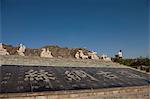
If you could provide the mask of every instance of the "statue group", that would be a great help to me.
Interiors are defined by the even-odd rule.
[[[78,59],[88,59],[88,56],[86,54],[85,56],[82,50],[77,50],[79,51],[75,54],[75,58]]]
[[[91,59],[96,60],[101,59],[105,61],[111,61],[111,58],[106,55],[103,54],[103,55],[99,57],[97,56],[97,52],[91,51],[93,52],[88,52],[87,55],[84,54],[82,50],[78,50],[75,55],[75,58],[78,59]]]
[[[89,59],[96,60],[101,59],[105,61],[111,61],[111,58],[106,55],[103,54],[103,55],[99,57],[97,54],[98,53],[93,51],[91,52],[87,52],[87,54],[84,54],[83,50],[78,50],[75,55],[74,57],[77,59]],[[48,49],[50,48],[42,48],[42,50],[40,54],[40,57],[51,58],[53,58],[52,52]],[[20,44],[18,50],[17,51],[18,55],[23,56],[25,56],[26,46],[22,44]],[[6,50],[8,49],[3,48],[3,44],[1,42],[0,45],[0,55],[10,55],[8,51]]]
[[[52,54],[47,47],[47,50],[46,48],[42,48],[42,53],[41,51],[40,57],[42,57],[53,58]],[[25,56],[26,46],[22,44],[19,44],[19,47],[17,51],[15,51],[19,54],[17,55],[24,56]],[[10,55],[8,51],[7,53],[7,51],[4,47],[3,49],[3,45],[4,44],[0,43],[0,55]]]
[[[18,55],[23,56],[25,56],[24,52],[25,52],[26,47],[22,44],[21,45],[20,43],[19,48],[17,51]],[[0,45],[0,55],[10,55],[8,51],[6,50],[8,49],[3,48],[3,44],[1,42]]]
[[[41,51],[40,57],[42,57],[53,58],[52,54],[47,47],[47,50],[46,48],[42,48],[42,53]]]
[[[88,52],[88,55],[85,55],[82,50],[78,50],[76,54],[75,53],[75,58],[78,59],[99,59],[99,58],[96,54],[98,53],[94,52]]]
[[[106,55],[103,54],[103,55],[99,57],[97,54],[97,52],[91,51],[93,52],[88,52],[87,55],[84,54],[82,50],[78,50],[75,55],[75,58],[78,59],[89,59],[96,60],[101,59],[105,61],[111,61],[111,58]]]

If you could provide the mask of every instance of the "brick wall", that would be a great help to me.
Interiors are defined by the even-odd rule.
[[[150,99],[150,86],[137,86],[135,87],[130,87],[114,88],[110,88],[90,90],[78,90],[62,91],[46,92],[42,92],[26,93],[10,93],[4,94],[6,93],[0,94],[0,99]]]

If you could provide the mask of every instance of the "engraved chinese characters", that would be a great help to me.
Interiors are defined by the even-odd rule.
[[[148,75],[145,74],[137,71],[132,70],[128,68],[108,68],[100,67],[102,68],[92,67],[63,67],[43,66],[20,66],[16,65],[12,66],[9,66],[5,65],[7,66],[1,66],[2,76],[1,84],[2,92],[29,92],[42,91],[61,90],[81,89],[94,88],[104,88],[109,87],[124,86],[144,85],[149,84],[150,80],[148,79]]]
[[[113,79],[118,78],[116,75],[110,72],[99,71],[95,74],[102,76],[107,77],[105,78]]]
[[[67,79],[72,81],[73,80],[77,81],[78,79],[79,81],[82,80],[84,78],[89,78],[91,80],[97,81],[99,80],[95,78],[84,71],[82,70],[73,70],[71,71],[66,71],[65,74],[67,78]]]
[[[34,80],[38,81],[41,80],[46,81],[46,82],[50,80],[54,80],[57,79],[53,76],[54,75],[49,73],[44,70],[35,71],[31,69],[32,70],[30,70],[27,72],[25,72],[25,76],[24,80],[26,81],[27,80],[33,81]]]
[[[30,80],[28,81],[42,81],[48,83],[51,88],[53,88],[53,87],[50,81],[53,80],[57,79],[55,78],[57,77],[54,77],[52,73],[49,73],[44,70],[35,71],[31,69],[32,70],[30,70],[27,72],[25,72],[25,76],[24,80],[26,81]]]

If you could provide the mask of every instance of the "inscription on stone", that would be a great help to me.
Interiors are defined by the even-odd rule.
[[[99,80],[95,78],[89,74],[81,70],[73,70],[71,71],[66,71],[65,74],[67,77],[67,79],[72,81],[73,80],[77,81],[78,79],[79,81],[82,80],[84,78],[89,78],[91,80],[97,81]]]
[[[110,79],[114,79],[119,78],[111,72],[98,71],[96,74],[100,76],[103,76]]]
[[[1,80],[0,85],[1,83],[1,88],[0,92],[2,93],[9,92],[28,92],[41,91],[62,90],[68,90],[83,89],[106,88],[120,86],[118,87],[135,86],[139,86],[146,85],[150,84],[149,76],[150,76],[149,74],[144,73],[129,69],[130,68],[107,68],[103,67],[99,68],[95,67],[63,67],[43,66],[28,66],[8,65],[3,65],[0,67],[1,75]]]

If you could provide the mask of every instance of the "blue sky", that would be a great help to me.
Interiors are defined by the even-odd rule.
[[[150,53],[149,48],[149,36],[150,38],[149,31],[148,22],[149,15],[148,11],[149,7],[149,0],[0,0],[1,2],[1,34],[1,42],[8,44],[16,45],[20,43],[24,43],[27,47],[36,48],[41,47],[44,45],[58,45],[62,47],[72,47],[70,48],[82,47],[90,49],[98,52],[98,54],[103,54],[101,53],[107,54],[111,56],[114,56],[118,50],[122,49],[124,53],[125,57],[131,57],[146,56]]]

